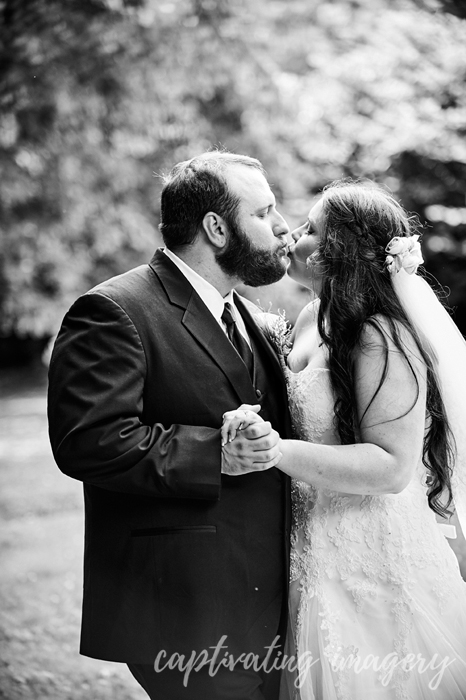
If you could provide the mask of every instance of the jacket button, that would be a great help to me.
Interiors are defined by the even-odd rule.
[[[258,389],[256,389],[256,396],[259,400],[262,396],[262,392]]]

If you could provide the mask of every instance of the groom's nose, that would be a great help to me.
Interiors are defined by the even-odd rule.
[[[277,220],[273,227],[273,232],[275,236],[287,235],[290,229],[285,220],[277,211]]]

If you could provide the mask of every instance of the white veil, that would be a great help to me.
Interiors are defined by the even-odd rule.
[[[430,286],[423,278],[416,274],[408,274],[401,268],[392,278],[393,285],[399,299],[409,319],[421,337],[425,339],[435,353],[434,365],[447,415],[456,444],[456,452],[453,467],[452,486],[454,505],[463,533],[466,537],[466,342],[456,326]]]

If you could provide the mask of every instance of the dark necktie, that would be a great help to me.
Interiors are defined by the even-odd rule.
[[[231,306],[227,301],[224,306],[224,310],[221,319],[225,323],[228,337],[243,361],[252,377],[253,367],[253,354],[247,342],[239,331],[231,311]]]

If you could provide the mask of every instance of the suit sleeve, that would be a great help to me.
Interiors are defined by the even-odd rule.
[[[143,393],[146,374],[146,365],[144,349],[136,328],[124,310],[115,302],[102,294],[90,293],[78,299],[66,316],[56,342],[50,363],[48,404],[49,430],[53,454],[60,469],[69,476],[103,488],[148,496],[174,498],[218,499],[220,495],[221,467],[220,431],[214,428],[182,425],[148,425],[143,422]]]

